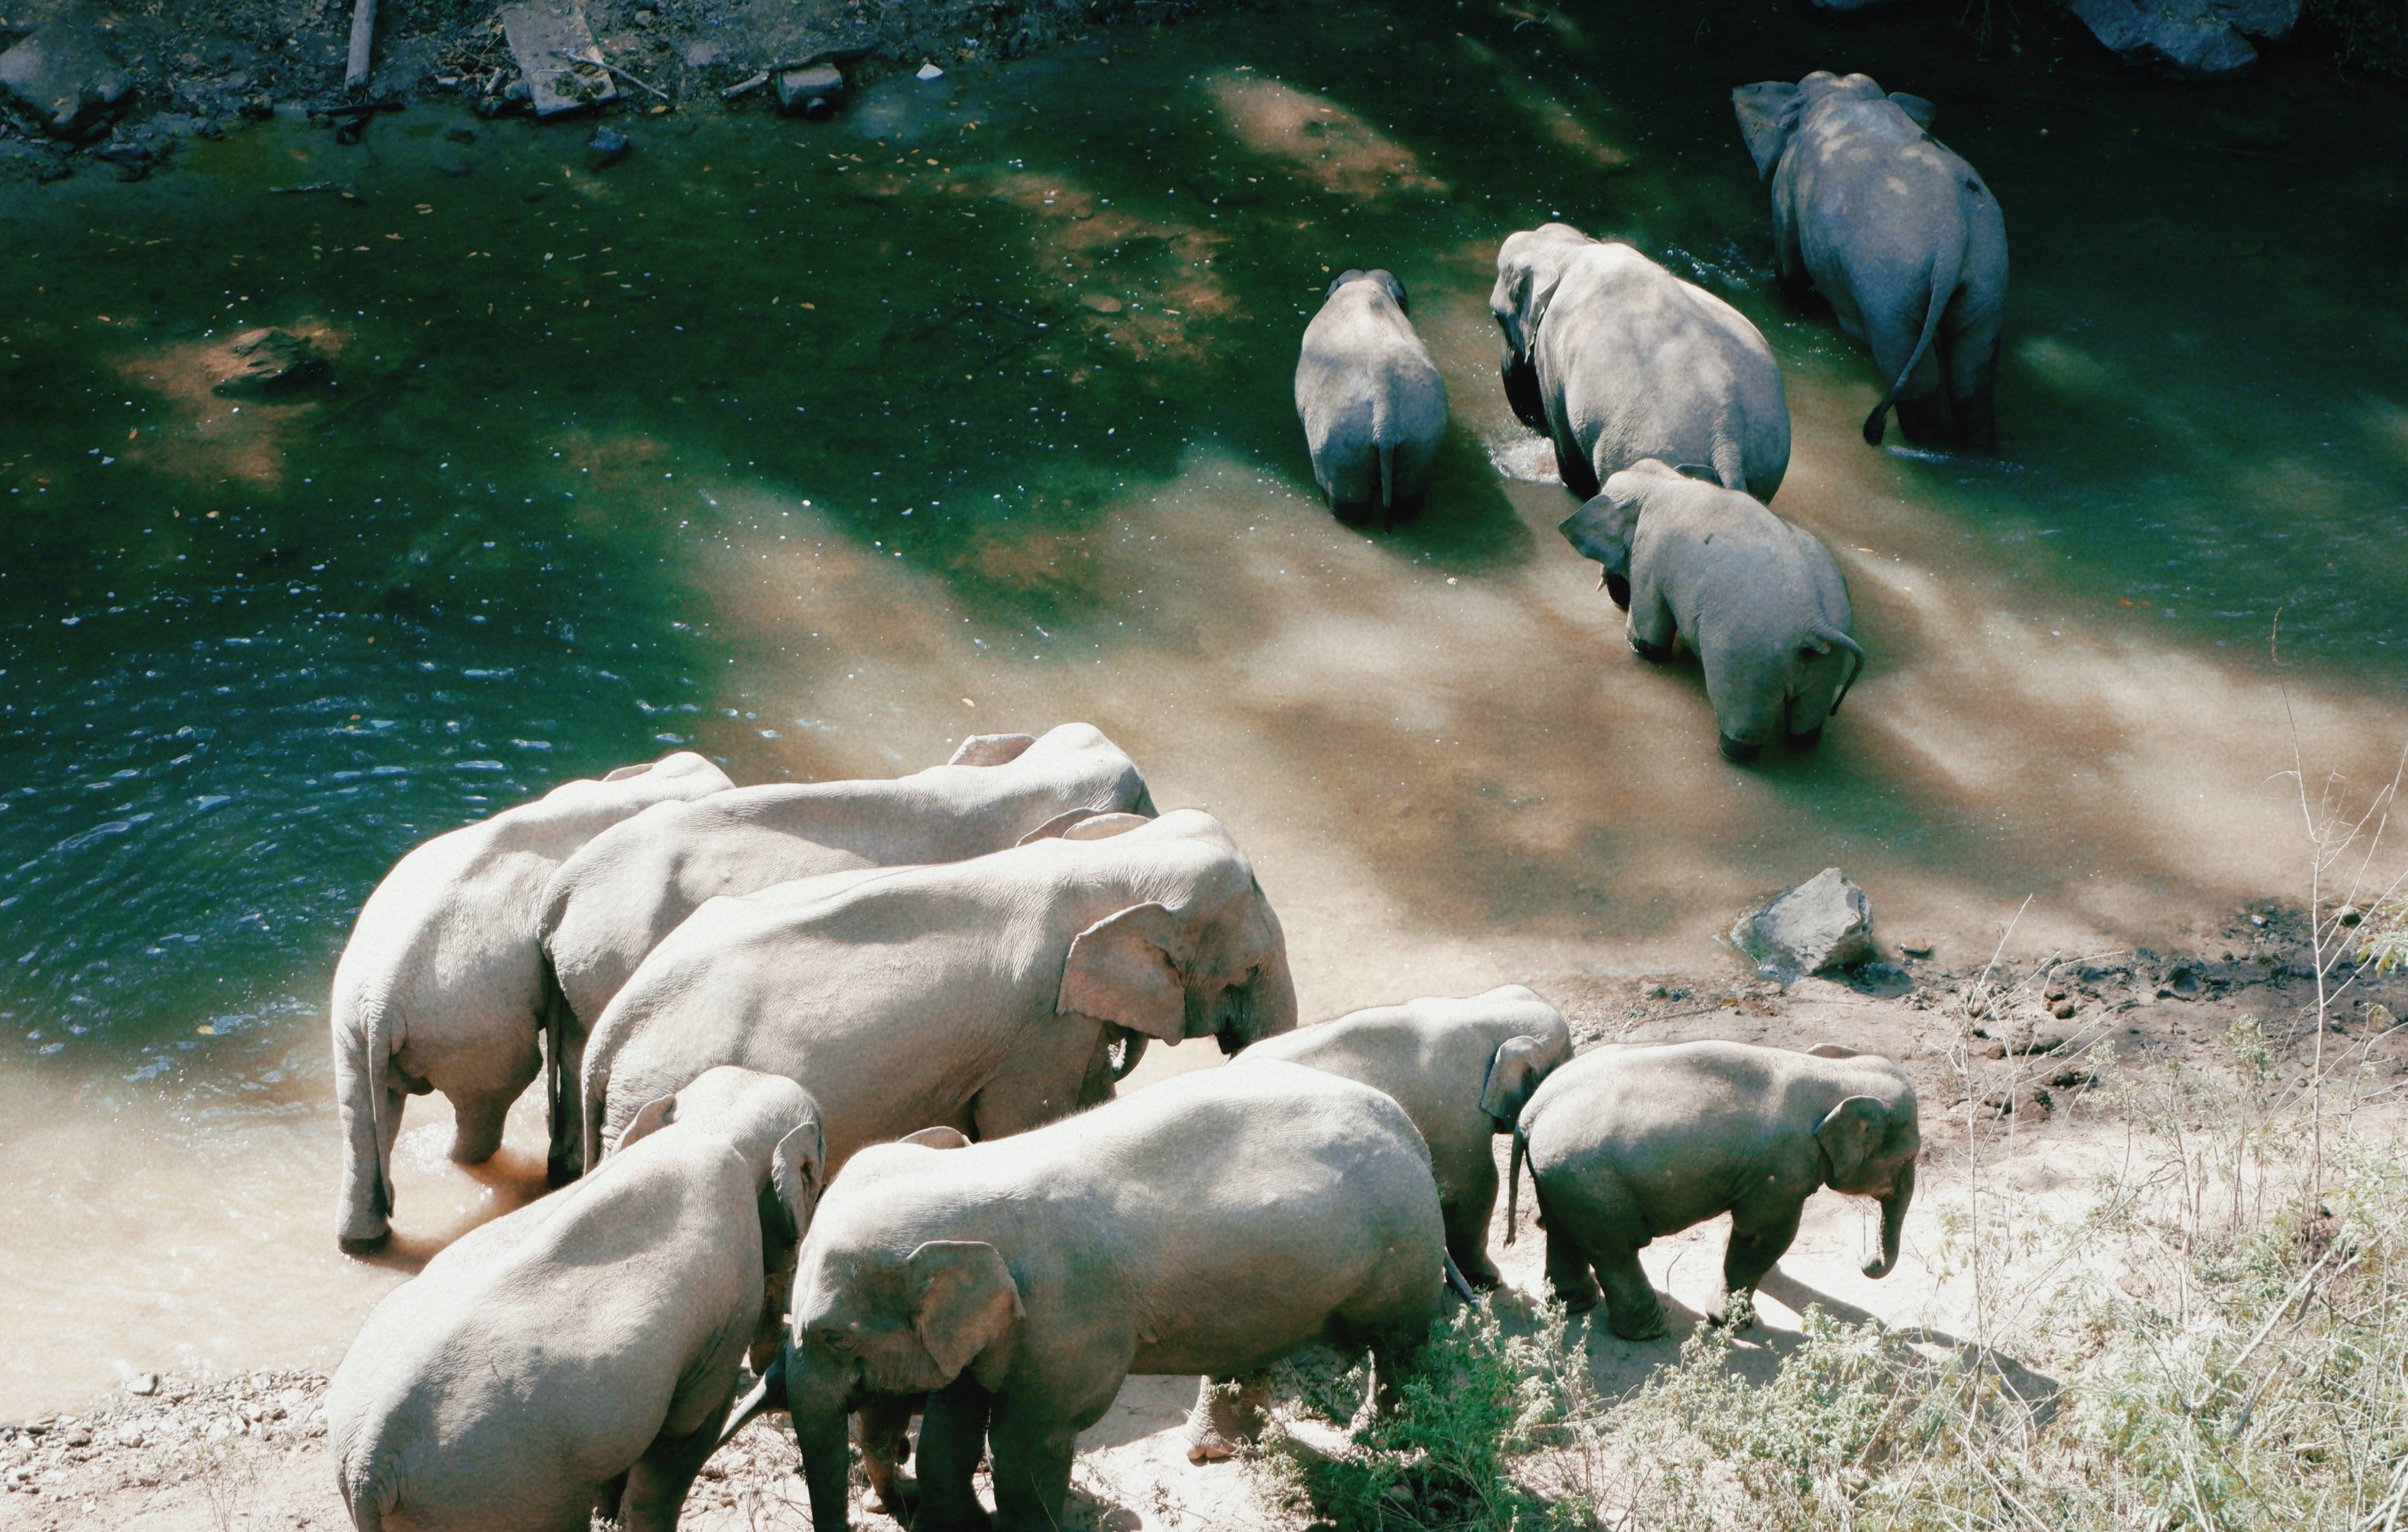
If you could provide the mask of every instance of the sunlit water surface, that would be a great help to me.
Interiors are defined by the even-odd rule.
[[[0,232],[0,1416],[81,1401],[135,1369],[334,1362],[368,1301],[447,1238],[529,1195],[540,1169],[528,1102],[505,1156],[475,1176],[446,1165],[440,1102],[413,1105],[393,1254],[370,1266],[334,1253],[324,993],[351,916],[381,872],[413,842],[577,776],[690,745],[746,780],[895,773],[942,759],[962,734],[1090,719],[1139,757],[1161,804],[1209,806],[1247,845],[1287,924],[1307,1014],[1513,979],[1728,965],[1714,939],[1750,898],[1835,863],[1870,889],[1883,927],[1978,962],[2028,895],[2016,949],[2177,940],[2305,883],[2293,752],[2359,796],[2388,778],[2407,727],[2408,304],[2396,282],[2408,183],[2398,122],[2303,68],[2215,100],[2286,132],[2288,148],[2224,153],[2200,138],[2199,97],[2114,75],[2076,38],[1981,62],[1940,16],[1840,32],[1757,7],[1688,11],[1398,6],[1113,32],[1003,71],[889,82],[824,127],[699,111],[633,122],[635,155],[591,173],[579,128],[474,123],[428,106],[379,122],[355,149],[290,122],[195,147],[152,180],[13,188]],[[1755,318],[1783,356],[1799,446],[1776,508],[1823,535],[1845,566],[1871,664],[1818,755],[1725,767],[1694,667],[1638,665],[1594,577],[1552,531],[1572,506],[1500,398],[1485,299],[1501,235],[1553,216],[1633,241]],[[1771,291],[1764,197],[1727,112],[1728,86],[1830,64],[1938,98],[1941,135],[1981,167],[2008,210],[2016,267],[1996,463],[1863,446],[1875,380],[1825,316],[1787,310]],[[1454,393],[1455,426],[1427,519],[1389,536],[1348,533],[1316,504],[1288,393],[1298,333],[1330,271],[1394,268]],[[265,402],[213,395],[229,337],[273,323],[333,354],[333,388]]]

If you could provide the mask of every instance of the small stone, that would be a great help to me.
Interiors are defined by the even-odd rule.
[[[531,84],[523,77],[509,82],[504,89],[502,93],[505,99],[513,102],[523,103],[532,101],[533,90]]]
[[[1925,960],[1931,957],[1935,949],[1933,943],[1928,939],[1917,938],[1899,941],[1896,948],[1903,957],[1913,960]]]
[[[2050,1013],[2057,1020],[2071,1019],[2075,1013],[2076,1008],[2074,1002],[2070,999],[2058,1001]]]
[[[915,78],[924,82],[932,81],[943,77],[945,71],[930,62],[924,63],[915,73]]]
[[[1788,975],[1802,975],[1869,962],[1876,956],[1869,902],[1862,889],[1848,881],[1835,866],[1777,896],[1762,909],[1741,918],[1729,936],[1734,944],[1761,967]]]
[[[649,28],[654,25],[658,19],[656,12],[649,8],[639,8],[634,12],[632,20],[635,25],[640,28]]]
[[[616,130],[604,125],[596,129],[587,146],[589,165],[597,170],[616,164],[626,157],[632,147],[630,137]]]
[[[280,329],[269,328],[240,336],[229,346],[230,354],[240,361],[239,370],[214,385],[212,392],[222,396],[254,397],[289,394],[322,381],[328,371],[327,364],[306,339]]]
[[[159,1386],[158,1375],[151,1372],[144,1372],[130,1380],[125,1386],[128,1393],[140,1396],[148,1396],[156,1393]]]
[[[455,125],[446,130],[444,136],[451,142],[465,145],[474,144],[478,139],[478,135],[474,130],[464,125]]]
[[[819,64],[780,72],[774,81],[779,109],[782,115],[803,117],[811,121],[824,121],[833,117],[844,95],[847,84],[841,72],[832,64]]]

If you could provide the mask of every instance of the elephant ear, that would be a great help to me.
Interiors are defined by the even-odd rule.
[[[1376,269],[1365,274],[1382,284],[1398,306],[1400,310],[1410,316],[1410,302],[1407,291],[1400,279],[1385,269]]]
[[[764,1228],[788,1246],[798,1241],[808,1227],[824,1185],[825,1152],[824,1130],[816,1113],[808,1116],[780,1139],[771,1157],[769,1195],[765,1198]]]
[[[1926,98],[1901,92],[1889,93],[1888,99],[1897,105],[1919,126],[1928,131],[1931,126],[1937,112],[1936,105]]]
[[[1765,81],[1734,89],[1732,94],[1735,115],[1761,179],[1770,176],[1795,129],[1803,104],[1799,85],[1784,81]]]
[[[1838,1059],[1858,1057],[1862,1052],[1833,1042],[1826,1041],[1817,1043],[1803,1051],[1807,1055],[1821,1058]]]
[[[1349,268],[1339,273],[1327,285],[1325,290],[1325,301],[1334,297],[1345,284],[1367,275],[1361,268]]]
[[[1852,1095],[1833,1108],[1813,1132],[1826,1163],[1826,1183],[1835,1187],[1853,1183],[1883,1135],[1887,1110],[1876,1097]]]
[[[601,780],[605,782],[621,781],[643,775],[652,769],[654,763],[639,763],[616,768],[605,774]]]
[[[1516,1036],[1499,1046],[1493,1057],[1483,1087],[1480,1107],[1500,1132],[1513,1130],[1523,1109],[1554,1065],[1553,1049],[1545,1040],[1532,1036]]]
[[[944,1240],[925,1242],[914,1251],[907,1262],[907,1282],[916,1335],[948,1382],[972,1367],[978,1382],[991,1389],[999,1386],[1009,1365],[1009,1343],[1025,1313],[1018,1290],[1002,1257],[993,1245],[982,1242]]]
[[[623,1152],[636,1142],[675,1121],[676,1097],[672,1095],[659,1097],[648,1102],[638,1110],[623,1130],[613,1147],[612,1153]]]
[[[1049,838],[1089,840],[1108,838],[1150,822],[1145,815],[1090,808],[1077,808],[1058,814],[1022,838],[1016,844],[1025,845]]]
[[[1185,1037],[1186,991],[1174,953],[1178,943],[1174,916],[1158,901],[1127,907],[1083,931],[1070,945],[1057,998],[1057,1011],[1085,1014],[1174,1045]]]
[[[1639,511],[1638,496],[1608,491],[1601,492],[1558,525],[1559,530],[1580,554],[1601,563],[1607,574],[1628,578],[1631,544]]]
[[[1036,742],[1034,737],[1023,734],[999,734],[996,735],[977,735],[966,737],[946,764],[953,766],[990,766],[1005,765],[1016,759]]]
[[[945,1125],[934,1125],[908,1135],[896,1141],[900,1143],[940,1150],[953,1150],[969,1147],[972,1141],[967,1135],[955,1128]]]

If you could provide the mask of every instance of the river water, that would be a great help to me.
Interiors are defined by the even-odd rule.
[[[2398,280],[2408,191],[2400,120],[2302,61],[2214,96],[2121,78],[2081,37],[1975,47],[1938,17],[1839,31],[1772,10],[1398,5],[1116,29],[1019,64],[885,83],[827,126],[698,110],[633,122],[634,155],[594,173],[580,130],[409,110],[350,148],[292,121],[195,145],[152,179],[11,187],[0,228],[0,1417],[78,1403],[136,1369],[334,1362],[367,1303],[445,1238],[529,1195],[541,1168],[528,1102],[502,1159],[474,1176],[445,1164],[440,1102],[412,1105],[394,1253],[373,1265],[335,1254],[324,993],[358,902],[410,844],[573,777],[690,746],[746,780],[895,773],[942,759],[962,734],[1092,720],[1140,760],[1160,804],[1211,807],[1250,849],[1288,927],[1307,1013],[1552,974],[1723,969],[1716,936],[1751,898],[1836,863],[1870,891],[1883,927],[1978,963],[2028,895],[2014,952],[2210,937],[2249,901],[2302,896],[2307,853],[2292,764],[2350,805],[2389,778],[2408,728],[2408,301]],[[1783,358],[1798,447],[1776,508],[1820,533],[1845,566],[1871,665],[1818,755],[1724,766],[1694,667],[1638,666],[1593,575],[1552,530],[1572,506],[1500,397],[1485,299],[1501,235],[1554,216],[1633,242],[1748,312]],[[1866,448],[1855,432],[1877,384],[1826,316],[1789,311],[1772,292],[1764,196],[1730,119],[1728,87],[1829,64],[1937,98],[1940,135],[1981,168],[2007,208],[2015,265],[1997,462]],[[1317,505],[1288,393],[1298,335],[1331,270],[1394,268],[1453,391],[1455,423],[1426,519],[1393,535],[1349,533]],[[333,354],[333,387],[278,401],[216,396],[230,337],[273,323]]]

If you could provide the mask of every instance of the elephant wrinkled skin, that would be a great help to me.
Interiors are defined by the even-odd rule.
[[[1852,610],[1844,580],[1831,553],[1811,534],[1773,514],[1750,496],[1685,476],[1649,460],[1612,477],[1600,494],[1559,527],[1577,551],[1603,565],[1605,588],[1628,613],[1626,637],[1632,651],[1649,661],[1668,659],[1677,633],[1699,657],[1725,757],[1741,764],[1752,762],[1777,729],[1801,748],[1813,748],[1861,668],[1864,654],[1851,635]]]
[[[553,1080],[552,1178],[557,1184],[581,1170],[583,1138],[579,1083],[586,1034],[647,954],[710,897],[746,895],[799,879],[867,867],[953,862],[996,851],[1093,813],[1154,811],[1143,780],[1132,761],[1092,725],[1071,723],[1033,739],[1024,735],[973,736],[945,764],[896,779],[771,784],[733,789],[699,800],[660,804],[598,835],[555,871],[544,895],[541,937],[553,982],[546,1022]]]
[[[1943,436],[1939,394],[1945,384],[1959,442],[1976,451],[1995,449],[1995,380],[2009,265],[2002,211],[1978,173],[1926,131],[1936,111],[1929,101],[1901,93],[1885,94],[1870,78],[1817,71],[1799,82],[1765,81],[1733,91],[1734,110],[1759,174],[1770,179],[1776,274],[1793,296],[1812,287],[1829,302],[1842,330],[1870,348],[1886,391],[1863,425],[1866,441],[1879,445],[1893,403],[1910,438],[1930,442]]]
[[[390,1162],[406,1095],[439,1090],[452,1101],[457,1120],[452,1159],[480,1163],[499,1148],[507,1110],[539,1072],[545,984],[538,928],[545,884],[559,866],[594,837],[658,802],[700,797],[731,786],[724,772],[698,755],[677,752],[656,762],[565,784],[538,800],[428,840],[403,857],[365,902],[336,970],[329,1013],[342,1141],[337,1233],[346,1250],[372,1249],[387,1237],[393,1199]]]
[[[794,1082],[727,1068],[708,1073],[673,1098],[648,1104],[607,1165],[577,1185],[490,1222],[456,1241],[373,1310],[337,1371],[327,1396],[327,1435],[343,1502],[362,1532],[583,1532],[597,1511],[629,1532],[674,1529],[687,1488],[716,1443],[762,1304],[764,1270],[787,1262],[821,1185],[822,1144],[812,1103]]]
[[[1742,1324],[1752,1320],[1752,1294],[1795,1237],[1802,1204],[1821,1186],[1883,1202],[1882,1253],[1864,1267],[1867,1277],[1884,1276],[1898,1260],[1903,1219],[1913,1197],[1920,1142],[1915,1093],[1896,1062],[1827,1044],[1800,1052],[1731,1042],[1710,1041],[1596,1050],[1555,1070],[1525,1108],[1519,1124],[1545,1229],[1548,1275],[1555,1296],[1576,1312],[1595,1306],[1601,1279],[1612,1330],[1626,1339],[1644,1339],[1664,1332],[1662,1308],[1637,1257],[1645,1244],[1727,1211],[1733,1219],[1725,1262],[1725,1316]]]
[[[1770,501],[1784,476],[1790,454],[1790,422],[1780,369],[1764,336],[1729,304],[1679,279],[1627,244],[1596,240],[1569,224],[1550,223],[1510,235],[1501,247],[1489,308],[1504,339],[1501,370],[1508,398],[1522,422],[1551,437],[1564,485],[1585,500],[1614,473],[1646,457],[1709,470],[1724,484]]]
[[[1305,330],[1295,381],[1295,397],[1318,482],[1339,519],[1351,525],[1365,523],[1378,510],[1391,523],[1410,522],[1419,513],[1448,418],[1445,382],[1411,322],[1406,290],[1385,270],[1347,270],[1329,283],[1326,301]]]
[[[983,1448],[991,1446],[996,1525],[1008,1532],[1049,1532],[1059,1526],[1078,1433],[1104,1416],[1127,1374],[1247,1374],[1315,1339],[1372,1349],[1376,1399],[1392,1396],[1398,1365],[1417,1346],[1439,1310],[1444,1259],[1441,1217],[1425,1148],[1403,1110],[1380,1092],[1316,1070],[1270,1061],[1182,1075],[1080,1116],[1013,1138],[951,1151],[899,1144],[866,1150],[831,1187],[802,1249],[781,1373],[819,1532],[841,1532],[847,1524],[845,1411],[875,1400],[925,1394],[915,1532],[958,1532],[989,1525],[970,1482]]]

